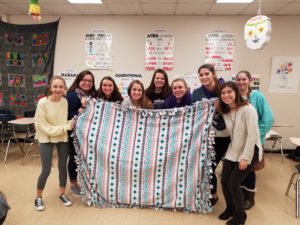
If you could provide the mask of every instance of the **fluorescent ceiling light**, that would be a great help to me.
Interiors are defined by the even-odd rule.
[[[100,0],[69,0],[67,1],[73,4],[102,4],[102,1]]]
[[[217,3],[251,3],[255,0],[217,0],[216,4]]]

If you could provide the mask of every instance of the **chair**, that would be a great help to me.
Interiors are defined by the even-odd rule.
[[[3,112],[5,112],[5,114],[0,114],[1,129],[0,132],[1,148],[2,148],[5,141],[7,141],[7,145],[6,147],[4,159],[4,163],[6,162],[7,156],[8,151],[10,146],[11,140],[14,136],[13,130],[10,124],[8,124],[8,121],[16,119],[16,116],[10,113],[10,111],[6,110],[1,110],[0,113]]]
[[[283,148],[281,139],[283,138],[279,135],[279,133],[273,130],[270,130],[266,135],[266,136],[265,140],[268,141],[273,141],[272,150],[270,151],[274,151],[274,148],[277,142],[279,142],[280,146],[280,150],[282,158],[282,161],[284,157],[283,152]]]
[[[300,195],[299,191],[300,185],[300,175],[295,182],[296,194],[296,218],[299,218],[299,199]],[[297,171],[292,174],[286,190],[285,195],[288,196],[290,189],[291,185],[293,184],[294,178],[296,175],[300,174],[300,164],[296,164],[295,167]],[[290,139],[292,143],[298,146],[300,146],[300,138],[291,137]]]

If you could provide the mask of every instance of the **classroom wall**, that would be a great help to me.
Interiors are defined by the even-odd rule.
[[[187,73],[195,73],[200,65],[204,63],[204,57],[205,37],[207,33],[220,30],[235,34],[236,42],[233,67],[232,71],[219,71],[218,75],[230,80],[231,75],[241,70],[248,70],[254,74],[261,74],[261,83],[260,87],[270,104],[276,118],[275,124],[292,125],[294,127],[283,127],[273,128],[283,136],[283,144],[285,149],[291,149],[296,147],[290,142],[289,137],[300,137],[300,122],[299,118],[300,112],[299,102],[300,92],[292,94],[269,93],[269,86],[272,56],[300,56],[300,30],[296,28],[299,26],[300,16],[271,16],[272,26],[271,41],[263,49],[254,51],[247,48],[243,36],[244,23],[252,16],[61,16],[58,31],[54,69],[54,73],[59,74],[68,68],[74,68],[79,72],[84,69],[85,34],[94,30],[102,30],[113,34],[112,52],[113,56],[113,71],[92,70],[96,77],[96,87],[98,88],[101,77],[105,75],[113,75],[117,73],[142,73],[145,86],[149,84],[153,72],[144,71],[145,34],[155,30],[166,30],[175,35],[174,54],[174,70],[169,72],[170,80],[174,79],[174,74]],[[9,15],[4,17],[9,23],[22,24],[31,24],[38,23],[29,16],[17,16]],[[50,22],[58,19],[58,16],[43,16],[42,23]]]

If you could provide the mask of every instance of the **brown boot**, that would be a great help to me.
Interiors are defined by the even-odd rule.
[[[244,209],[247,210],[251,209],[255,204],[255,199],[254,201],[255,196],[255,192],[246,191],[247,193],[247,197],[245,201],[244,202]]]

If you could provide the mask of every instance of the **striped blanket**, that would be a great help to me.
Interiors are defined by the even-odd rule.
[[[165,110],[145,110],[129,108],[124,108],[114,103],[92,100],[84,112],[78,117],[75,132],[75,144],[78,155],[77,160],[80,181],[82,186],[82,197],[87,204],[100,207],[148,207],[181,210],[192,212],[211,212],[209,201],[211,186],[209,182],[211,174],[211,160],[214,156],[212,145],[213,138],[212,119],[214,111],[213,103],[209,101],[198,102],[192,106],[177,109]]]

